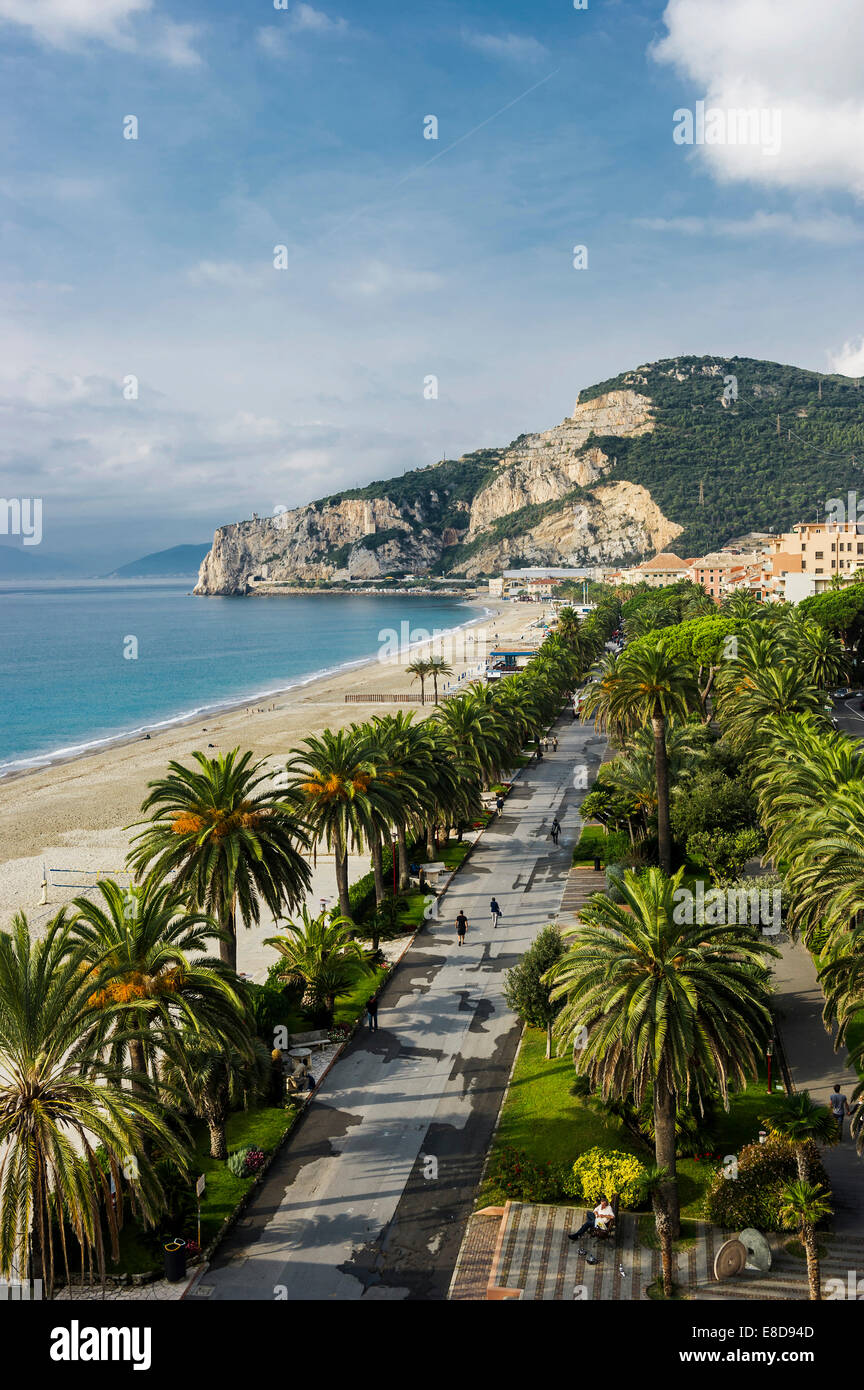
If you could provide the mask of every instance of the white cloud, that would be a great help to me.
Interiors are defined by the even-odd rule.
[[[860,75],[864,65],[864,34],[860,0],[831,0],[829,5],[807,0],[679,0],[670,0],[663,17],[668,33],[651,47],[652,57],[670,65],[698,88],[695,93],[682,94],[681,107],[703,98],[708,106],[729,110],[756,108],[781,111],[783,144],[775,156],[766,155],[758,145],[704,144],[692,148],[719,180],[741,179],[777,188],[844,190],[864,199],[864,98]]]
[[[192,45],[200,31],[197,25],[177,24],[154,15],[153,0],[0,0],[0,20],[26,28],[35,39],[46,46],[63,49],[74,48],[87,40],[96,40],[109,46],[157,58],[179,67],[197,66],[202,61]]]
[[[864,335],[856,341],[848,341],[837,353],[828,353],[832,371],[854,378],[864,377]]]
[[[343,17],[333,18],[305,3],[299,3],[277,24],[261,27],[256,32],[255,41],[262,50],[276,56],[283,56],[298,51],[292,40],[303,34],[310,34],[329,38],[354,31]]]
[[[377,260],[368,262],[355,273],[352,279],[334,282],[333,288],[337,293],[342,292],[367,298],[426,292],[439,289],[443,283],[442,277],[435,272],[419,271],[397,267]]]
[[[71,38],[96,37],[110,43],[126,42],[126,27],[130,18],[152,10],[152,0],[0,0],[0,18],[28,27],[41,41],[54,46],[64,46]]]
[[[463,30],[462,37],[464,42],[486,56],[491,58],[525,64],[535,63],[547,58],[547,50],[539,41],[530,36],[522,36],[511,33],[502,36]]]
[[[342,18],[332,19],[326,13],[314,9],[311,5],[304,3],[298,3],[289,16],[288,25],[291,30],[297,32],[332,33],[345,31],[349,27],[347,21]]]
[[[263,288],[266,273],[275,273],[270,266],[269,271],[263,267],[254,268],[232,261],[214,261],[205,259],[200,261],[187,271],[187,280],[197,286],[212,284],[234,289],[244,289]]]
[[[640,218],[635,219],[635,225],[651,231],[676,233],[693,236],[744,238],[763,236],[781,237],[830,245],[845,245],[864,241],[864,226],[849,217],[832,214],[817,216],[798,216],[787,213],[758,211],[747,217],[739,219],[695,216]]]

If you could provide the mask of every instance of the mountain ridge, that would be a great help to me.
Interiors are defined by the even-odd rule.
[[[450,574],[478,578],[520,564],[623,564],[672,546],[686,557],[715,548],[734,533],[784,528],[814,515],[816,507],[860,483],[864,452],[864,398],[852,379],[744,357],[680,356],[637,367],[580,391],[574,410],[560,425],[392,478],[339,492],[275,516],[221,526],[201,567],[196,593],[244,593],[324,580],[361,580],[401,574]]]

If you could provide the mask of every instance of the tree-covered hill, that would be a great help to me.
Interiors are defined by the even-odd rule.
[[[855,490],[864,497],[864,393],[853,379],[747,358],[682,357],[647,365],[582,391],[580,403],[616,389],[634,389],[652,398],[657,426],[653,433],[630,439],[613,438],[593,440],[617,461],[609,479],[621,479],[643,484],[668,518],[686,527],[674,546],[681,556],[701,554],[729,538],[751,531],[786,530],[794,523],[824,516],[825,500]],[[724,405],[724,380],[734,376],[738,394]],[[700,481],[705,503],[699,505]]]

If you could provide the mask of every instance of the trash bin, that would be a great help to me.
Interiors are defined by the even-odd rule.
[[[595,855],[594,860],[594,871],[598,873],[601,869],[601,862],[599,857]]]
[[[178,1238],[167,1242],[164,1247],[164,1271],[166,1279],[170,1282],[177,1282],[186,1277],[186,1241]]]

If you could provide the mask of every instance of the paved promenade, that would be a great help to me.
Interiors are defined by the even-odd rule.
[[[782,1041],[795,1091],[808,1091],[815,1102],[827,1105],[834,1083],[839,1082],[849,1101],[858,1076],[847,1065],[845,1048],[839,1054],[834,1051],[833,1036],[827,1033],[821,1017],[824,1000],[812,958],[802,944],[786,942],[782,947],[782,957],[774,963],[775,1005]],[[846,1121],[842,1143],[824,1149],[822,1155],[834,1195],[834,1230],[839,1235],[864,1237],[864,1167],[849,1136],[849,1125]]]
[[[442,901],[442,921],[424,927],[383,994],[377,1035],[363,1029],[336,1064],[247,1212],[245,1220],[226,1240],[191,1297],[233,1300],[318,1300],[445,1298],[518,1042],[520,1025],[503,1000],[504,973],[516,963],[536,935],[558,912],[579,821],[577,807],[585,793],[574,788],[573,766],[586,765],[588,776],[575,779],[583,786],[592,781],[605,744],[592,729],[567,717],[558,724],[559,750],[526,768],[506,803],[504,815],[490,827]],[[466,944],[458,949],[453,919],[461,907],[470,921]],[[487,904],[494,893],[505,914],[497,931],[492,931]],[[556,813],[564,826],[558,849],[548,832]]]

